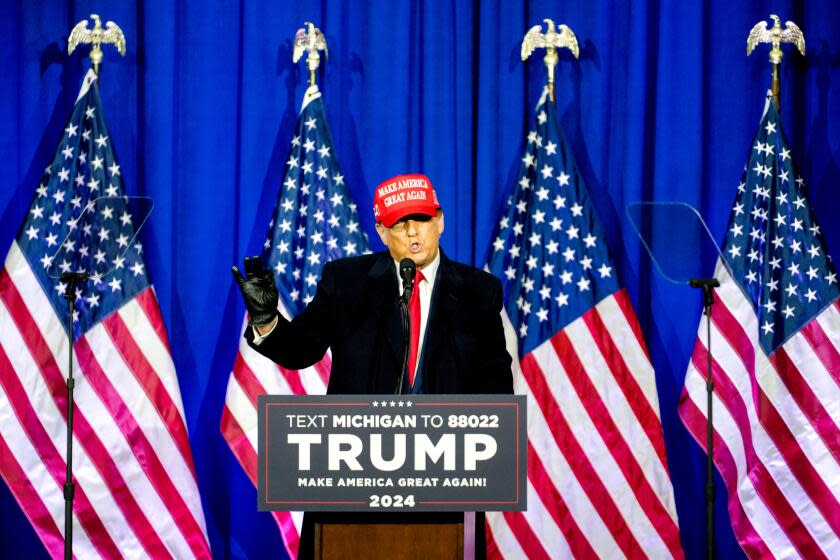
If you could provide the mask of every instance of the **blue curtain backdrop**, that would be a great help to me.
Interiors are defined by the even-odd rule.
[[[562,52],[557,74],[557,111],[607,233],[610,248],[640,318],[655,367],[671,477],[674,484],[683,543],[689,558],[701,558],[705,547],[703,487],[705,456],[680,423],[676,407],[701,312],[701,296],[658,278],[625,217],[625,204],[642,199],[682,200],[697,206],[720,241],[761,112],[770,74],[766,47],[746,58],[744,41],[753,25],[773,12],[800,24],[809,45],[806,59],[787,50],[782,71],[783,122],[831,250],[840,255],[840,224],[834,219],[840,196],[840,43],[836,31],[840,5],[835,0],[738,2],[661,0],[561,2],[395,1],[246,2],[242,0],[6,1],[0,6],[0,76],[0,253],[9,247],[65,125],[88,62],[85,49],[68,58],[65,39],[74,24],[94,12],[121,25],[128,42],[124,59],[108,46],[101,72],[102,101],[128,193],[152,196],[157,206],[141,236],[172,344],[214,554],[220,558],[275,558],[283,552],[273,520],[256,512],[256,493],[220,435],[219,420],[244,308],[230,276],[230,265],[259,250],[278,191],[308,72],[291,62],[291,38],[304,21],[314,21],[328,37],[329,59],[319,77],[337,154],[367,230],[373,236],[371,190],[378,182],[400,172],[424,172],[432,178],[448,218],[442,246],[456,259],[483,265],[495,220],[514,176],[530,110],[537,101],[546,72],[539,58],[524,65],[518,58],[523,32],[547,16],[572,27],[580,41],[580,60]],[[46,553],[6,487],[0,483],[0,557],[43,558]],[[742,557],[730,527],[721,481],[718,477],[717,526],[721,558]],[[714,255],[701,255],[710,271]]]

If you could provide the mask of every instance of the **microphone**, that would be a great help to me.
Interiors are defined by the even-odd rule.
[[[413,287],[416,270],[416,265],[412,259],[408,258],[403,258],[399,264],[399,273],[403,283],[403,292],[400,300],[405,303],[409,301]]]

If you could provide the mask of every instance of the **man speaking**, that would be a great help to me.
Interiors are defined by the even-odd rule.
[[[252,348],[287,369],[303,369],[321,360],[328,348],[332,348],[332,365],[327,394],[376,394],[415,393],[438,394],[512,392],[511,359],[506,350],[501,320],[502,292],[500,281],[488,273],[448,259],[438,245],[444,229],[444,216],[431,183],[425,175],[399,175],[379,185],[373,195],[377,232],[388,251],[336,260],[325,265],[313,299],[299,316],[290,321],[277,314],[278,294],[272,272],[263,270],[258,258],[246,259],[246,279],[235,266],[233,272],[241,289],[250,318],[245,336]],[[407,345],[402,318],[407,307],[410,329]],[[412,262],[414,271],[405,271]]]
[[[289,321],[277,313],[278,293],[272,272],[264,270],[258,256],[245,260],[246,277],[233,267],[250,317],[244,337],[255,350],[287,369],[302,369],[315,364],[332,348],[332,363],[327,394],[507,394],[512,393],[511,357],[506,350],[501,318],[502,292],[500,281],[488,273],[448,259],[438,245],[444,229],[444,216],[432,186],[426,175],[400,175],[380,184],[373,195],[377,232],[388,251],[336,260],[325,264],[314,297],[300,315]],[[313,555],[314,522],[423,523],[459,522],[452,513],[430,514],[305,514],[298,558],[309,558]],[[485,556],[484,517],[481,513],[475,517],[475,557]]]

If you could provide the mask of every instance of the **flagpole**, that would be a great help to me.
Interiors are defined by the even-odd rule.
[[[794,44],[801,54],[805,56],[805,42],[804,35],[799,27],[791,21],[786,21],[782,30],[780,17],[772,13],[770,17],[774,23],[772,28],[767,28],[764,21],[757,23],[750,32],[747,41],[747,55],[749,56],[756,46],[760,43],[768,43],[772,46],[769,55],[769,60],[772,65],[771,91],[776,108],[780,109],[780,77],[779,69],[783,54],[781,43],[789,43]]]
[[[64,560],[73,560],[73,506],[75,494],[75,485],[73,481],[73,430],[74,390],[75,382],[73,374],[74,322],[76,291],[78,285],[88,280],[88,274],[80,272],[64,272],[59,279],[67,285],[65,295],[68,305],[69,320],[68,333],[69,344],[68,375],[66,383],[67,397],[66,420],[67,426],[66,449],[66,466],[65,481],[63,489],[65,504]],[[74,26],[68,38],[68,56],[72,54],[76,47],[81,44],[92,44],[89,56],[98,77],[98,68],[103,58],[101,44],[113,44],[121,55],[125,56],[125,38],[121,29],[112,21],[107,22],[105,28],[102,27],[100,17],[96,14],[91,14],[90,18],[95,22],[92,30],[87,28],[87,20],[82,20]]]
[[[580,55],[576,36],[570,28],[562,24],[558,25],[559,32],[555,30],[555,25],[553,20],[547,18],[543,20],[547,25],[547,31],[543,35],[540,25],[533,26],[524,36],[521,46],[521,58],[524,63],[537,48],[546,48],[546,53],[543,60],[548,70],[548,87],[550,99],[552,104],[556,103],[554,70],[559,60],[557,48],[569,48],[576,59]]]

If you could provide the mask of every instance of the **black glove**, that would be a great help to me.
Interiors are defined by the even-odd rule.
[[[245,271],[246,277],[244,277],[236,266],[232,266],[232,272],[240,287],[250,319],[249,326],[265,325],[271,323],[277,314],[277,309],[279,296],[272,272],[263,268],[260,256],[245,257]]]

